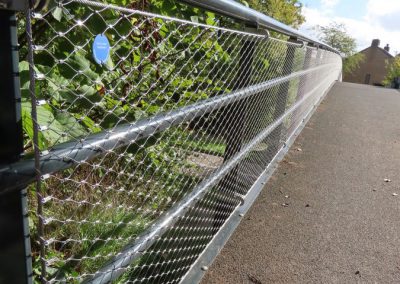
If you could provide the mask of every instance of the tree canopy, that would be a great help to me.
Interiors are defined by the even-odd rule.
[[[388,72],[383,82],[384,85],[390,87],[391,87],[394,82],[396,78],[400,78],[400,56],[396,56],[392,63],[389,65]]]
[[[336,49],[342,53],[344,57],[343,66],[343,73],[348,74],[354,72],[358,68],[360,63],[364,60],[364,55],[360,53],[357,53],[357,47],[356,40],[350,35],[348,33],[344,24],[340,23],[333,22],[326,26],[322,26],[318,25],[314,29],[317,33],[318,38],[322,41]]]
[[[302,5],[299,0],[247,0],[242,2],[250,7],[275,19],[286,24],[295,28],[298,28],[301,24],[305,22],[305,17],[301,13]]]

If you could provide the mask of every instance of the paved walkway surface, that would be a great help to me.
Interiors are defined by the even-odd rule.
[[[337,83],[319,107],[271,179],[203,279],[204,283],[400,283],[400,92],[386,89],[346,83]]]

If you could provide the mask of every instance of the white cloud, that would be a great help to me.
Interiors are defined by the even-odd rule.
[[[323,10],[325,14],[332,14],[334,11],[334,7],[338,4],[340,0],[322,0],[321,3],[321,10]]]
[[[339,3],[339,0],[322,0],[321,2],[323,6],[327,8],[331,8],[335,6]]]
[[[381,47],[385,46],[388,42],[390,46],[390,51],[393,55],[396,51],[400,53],[400,6],[397,0],[386,0],[384,5],[382,5],[382,0],[369,0],[367,4],[367,14],[360,20],[336,16],[330,12],[318,9],[303,7],[303,14],[306,18],[306,22],[300,29],[307,33],[312,33],[311,28],[317,25],[327,25],[332,22],[345,23],[348,33],[357,40],[358,49],[360,50],[370,46],[372,39],[378,38],[381,42]],[[387,4],[386,1],[391,2],[392,5]],[[390,10],[387,6],[392,7]],[[389,15],[395,15],[393,17]]]
[[[385,0],[385,3],[383,5],[382,0],[369,0],[367,4],[367,13],[365,19],[370,22],[378,24],[386,30],[393,31],[400,31],[400,4],[398,0]]]
[[[384,0],[386,1],[378,0],[369,0],[366,4],[367,10],[367,15],[377,16],[382,16],[394,13],[398,13],[400,10],[400,4],[398,0]]]

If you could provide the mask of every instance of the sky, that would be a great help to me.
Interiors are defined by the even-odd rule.
[[[332,21],[345,24],[347,31],[357,42],[358,50],[361,50],[371,45],[372,39],[380,39],[382,49],[388,43],[390,47],[390,53],[394,55],[400,52],[400,0],[300,0],[303,4],[302,12],[306,19],[306,23],[301,26],[300,30],[313,36],[312,27],[318,25],[327,25]]]

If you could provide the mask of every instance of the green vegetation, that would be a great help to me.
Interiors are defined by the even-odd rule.
[[[271,17],[279,21],[295,28],[298,28],[301,24],[305,22],[305,17],[301,14],[302,4],[299,0],[245,0],[247,1],[242,0],[241,2],[246,5]]]
[[[396,78],[400,78],[400,56],[396,56],[391,64],[388,64],[388,71],[386,76],[383,82],[382,81],[383,85],[384,85],[388,87],[392,87]],[[399,80],[400,80],[400,79],[396,79]]]
[[[360,53],[357,53],[356,49],[357,47],[356,40],[347,33],[346,28],[344,24],[334,22],[327,26],[316,26],[315,29],[318,33],[319,37],[322,41],[336,49],[343,54],[344,58],[343,63],[343,74],[349,74],[353,72],[359,67],[359,64],[365,60],[364,55]]]

